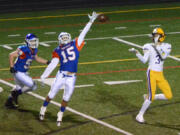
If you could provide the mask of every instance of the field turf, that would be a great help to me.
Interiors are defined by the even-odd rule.
[[[134,120],[143,102],[142,94],[147,93],[146,78],[146,72],[147,64],[143,64],[132,54],[127,50],[132,47],[114,40],[111,38],[116,37],[142,46],[146,43],[151,42],[151,38],[143,34],[150,34],[155,26],[160,25],[164,30],[166,34],[166,40],[164,41],[172,44],[172,49],[171,56],[180,57],[180,16],[180,3],[168,4],[113,7],[109,7],[90,9],[73,9],[49,11],[2,14],[0,16],[0,78],[6,81],[14,84],[12,76],[9,71],[8,55],[20,45],[24,42],[24,38],[27,33],[35,33],[39,38],[41,42],[48,43],[49,47],[39,45],[39,50],[38,55],[50,60],[52,51],[57,45],[57,37],[60,32],[65,31],[70,33],[73,38],[78,37],[80,32],[88,21],[87,14],[94,11],[103,13],[109,17],[109,22],[103,23],[95,22],[86,37],[86,43],[80,54],[79,64],[76,85],[94,84],[93,87],[76,88],[72,97],[69,103],[70,107],[80,112],[110,124],[118,128],[136,135],[180,135],[180,62],[169,58],[166,61],[164,65],[164,73],[166,78],[171,86],[173,94],[173,99],[169,101],[154,101],[144,116],[147,122],[146,124],[139,124]],[[59,107],[52,104],[48,105],[48,110],[44,122],[38,121],[39,111],[43,101],[32,96],[25,94],[19,97],[19,101],[20,107],[15,110],[5,109],[4,104],[12,88],[0,82],[0,86],[5,90],[0,95],[1,102],[0,105],[0,135],[79,135],[115,135],[124,134],[68,111],[65,112],[62,125],[60,128],[56,126],[56,118]],[[33,62],[29,71],[30,76],[34,78],[39,78],[46,66]],[[37,81],[38,87],[36,93],[45,97],[51,87],[47,85],[43,87]],[[142,80],[141,82],[133,83],[110,85],[104,84],[105,81],[127,81],[129,80]],[[63,94],[61,90],[53,100],[60,103]],[[57,67],[50,77],[55,76],[58,69]],[[4,44],[12,48],[12,50],[3,47]],[[55,34],[47,35],[46,32],[55,32]],[[161,92],[158,88],[157,93]]]

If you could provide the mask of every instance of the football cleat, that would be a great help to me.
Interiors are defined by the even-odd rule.
[[[57,126],[60,126],[62,121],[63,113],[64,112],[59,111],[57,115]]]
[[[42,106],[40,110],[39,118],[40,120],[44,120],[45,113],[46,111],[46,107]]]
[[[19,97],[18,91],[15,90],[11,92],[11,95],[16,107],[18,107],[18,95]]]
[[[61,125],[61,121],[57,121],[57,126],[60,127]]]
[[[145,121],[143,117],[143,115],[139,114],[136,116],[136,121],[142,124],[146,122]]]
[[[16,109],[17,107],[13,104],[13,100],[11,96],[9,97],[8,98],[5,104],[5,107],[9,109]]]
[[[39,118],[42,122],[44,119],[44,115],[41,115],[40,113]]]

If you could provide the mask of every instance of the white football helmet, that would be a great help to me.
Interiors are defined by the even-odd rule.
[[[33,49],[38,48],[39,42],[39,40],[36,35],[35,35],[31,33],[30,33],[26,35],[25,41],[28,46]]]
[[[65,32],[61,32],[58,37],[59,43],[60,44],[67,44],[71,42],[71,35],[69,33]]]

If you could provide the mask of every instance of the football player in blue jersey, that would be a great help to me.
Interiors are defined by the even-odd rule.
[[[31,33],[29,34],[27,34],[25,38],[26,45],[22,45],[18,47],[16,51],[14,51],[9,54],[10,72],[13,74],[16,85],[16,87],[12,90],[10,95],[7,100],[5,104],[6,107],[11,108],[16,108],[18,105],[18,96],[25,92],[32,90],[34,90],[37,88],[36,84],[32,79],[27,73],[27,72],[32,61],[35,60],[40,63],[44,64],[48,64],[51,62],[42,58],[37,55],[38,49],[39,40],[36,35],[35,35]],[[16,58],[18,59],[15,60],[15,58]],[[14,59],[15,61],[14,63]]]
[[[60,68],[56,75],[56,77],[46,98],[40,110],[40,120],[44,120],[45,113],[50,100],[52,100],[59,91],[62,86],[64,85],[65,87],[60,109],[57,115],[57,126],[60,126],[62,120],[63,114],[74,90],[76,78],[76,74],[78,66],[79,53],[83,47],[84,45],[84,39],[91,26],[95,20],[98,16],[97,12],[93,12],[92,15],[88,15],[90,20],[89,21],[84,28],[80,34],[75,40],[71,40],[71,36],[69,33],[65,32],[61,32],[58,37],[59,42],[59,46],[53,51],[51,63],[50,63],[41,76],[42,81],[43,83],[44,79],[48,77],[58,64],[59,62],[60,64]]]

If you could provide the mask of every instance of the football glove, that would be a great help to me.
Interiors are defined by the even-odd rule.
[[[135,53],[135,54],[140,52],[134,48],[130,48],[132,49],[129,49],[129,52]]]
[[[49,65],[51,62],[49,59],[46,64]]]
[[[10,72],[12,73],[16,73],[17,71],[13,68],[15,67],[10,67]]]
[[[91,16],[89,13],[88,16],[90,20],[91,23],[93,23],[98,16],[100,14],[97,14],[94,10]]]

